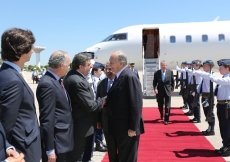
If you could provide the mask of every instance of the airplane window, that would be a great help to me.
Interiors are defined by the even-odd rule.
[[[170,43],[175,43],[176,41],[176,37],[174,36],[170,36]]]
[[[116,41],[123,40],[127,40],[127,33],[119,33],[121,34],[117,34],[111,35],[102,41],[102,42],[111,41]]]
[[[225,35],[223,34],[219,34],[219,40],[220,42],[224,42],[225,40]]]
[[[186,35],[186,42],[190,43],[191,41],[192,43],[192,37],[190,35]]]
[[[208,42],[208,35],[202,35],[202,42]]]

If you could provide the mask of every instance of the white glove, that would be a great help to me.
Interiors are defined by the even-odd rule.
[[[188,70],[188,67],[187,66],[183,69]]]
[[[192,92],[192,96],[194,97],[195,96],[195,92]]]
[[[181,70],[177,64],[176,69],[177,70]]]

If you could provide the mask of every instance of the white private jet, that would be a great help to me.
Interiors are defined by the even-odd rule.
[[[217,60],[225,58],[230,58],[230,21],[219,21],[217,17],[214,21],[208,22],[175,23],[173,24],[151,24],[130,26],[121,29],[115,32],[101,42],[86,49],[87,52],[94,52],[96,61],[104,63],[109,60],[110,55],[115,51],[122,50],[126,55],[129,63],[135,63],[135,67],[143,72],[143,88],[147,95],[153,95],[152,86],[153,75],[155,71],[159,69],[159,62],[164,60],[168,63],[168,68],[175,69],[176,65],[180,64],[184,61],[191,61],[197,59],[203,60],[211,59],[216,63]]]

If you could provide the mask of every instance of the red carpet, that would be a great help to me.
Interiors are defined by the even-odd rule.
[[[171,115],[169,125],[164,125],[162,120],[159,120],[159,113],[157,108],[143,108],[143,114],[145,122],[145,134],[141,135],[138,156],[138,162],[226,162],[222,157],[218,156],[213,152],[214,148],[204,136],[203,136],[195,125],[189,121],[188,117],[184,115],[183,111],[179,108],[171,108]],[[108,158],[108,154],[106,154],[102,162],[109,162]]]

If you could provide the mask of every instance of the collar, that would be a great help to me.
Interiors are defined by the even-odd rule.
[[[225,73],[224,77],[229,77],[230,75],[230,73],[226,74]]]
[[[78,70],[76,70],[77,72],[81,74],[85,79],[87,77],[85,76]],[[90,72],[87,76],[91,75]]]
[[[117,78],[119,78],[119,77],[122,72],[127,66],[127,65],[121,69],[116,75]]]
[[[59,80],[61,78],[58,76],[53,72],[49,69],[48,72],[52,74],[55,78],[57,80]]]
[[[12,67],[16,70],[18,71],[19,74],[21,72],[21,68],[19,66],[12,62],[6,61],[4,61],[4,63]]]

